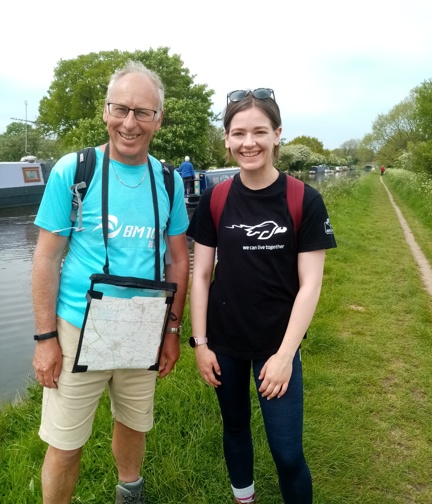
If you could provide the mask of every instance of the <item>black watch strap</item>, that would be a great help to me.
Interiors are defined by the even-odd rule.
[[[34,340],[38,341],[43,340],[50,339],[56,337],[58,337],[58,333],[57,330],[37,335],[34,335]]]

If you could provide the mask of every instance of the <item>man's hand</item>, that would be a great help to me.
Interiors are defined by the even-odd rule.
[[[60,374],[62,366],[62,353],[57,338],[52,338],[47,340],[38,341],[36,345],[33,361],[33,365],[35,372],[36,380],[43,386],[49,388],[57,388],[57,384]]]
[[[164,342],[163,346],[159,366],[159,377],[162,378],[166,376],[173,370],[176,363],[179,359],[180,355],[180,340],[178,334],[174,334],[166,333]]]

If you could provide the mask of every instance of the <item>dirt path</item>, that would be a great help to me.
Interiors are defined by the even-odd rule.
[[[418,265],[425,288],[428,293],[432,296],[432,268],[415,239],[408,225],[399,208],[395,203],[391,194],[384,182],[381,176],[381,180],[388,194],[390,201],[393,206],[398,217],[407,242]]]

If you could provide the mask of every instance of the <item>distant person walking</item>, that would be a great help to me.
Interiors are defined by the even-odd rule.
[[[382,165],[380,169],[381,175],[382,177],[385,173],[385,167],[383,166]]]
[[[185,156],[185,161],[179,166],[178,171],[183,179],[185,190],[185,194],[188,195],[193,192],[193,187],[195,176],[194,167],[190,160],[190,156]]]

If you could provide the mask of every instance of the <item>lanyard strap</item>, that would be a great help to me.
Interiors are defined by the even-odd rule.
[[[105,264],[103,270],[105,274],[109,274],[108,241],[108,209],[109,165],[110,158],[109,155],[109,142],[106,146],[104,154],[102,170],[102,228],[103,236],[106,252]],[[156,183],[150,159],[148,156],[148,168],[150,175],[152,196],[155,220],[155,280],[159,282],[161,278],[160,267],[160,225],[157,196]]]
[[[109,164],[109,142],[105,148],[102,171],[102,228],[103,236],[106,252],[106,257],[105,264],[103,270],[105,274],[109,274],[108,244],[108,196]]]

